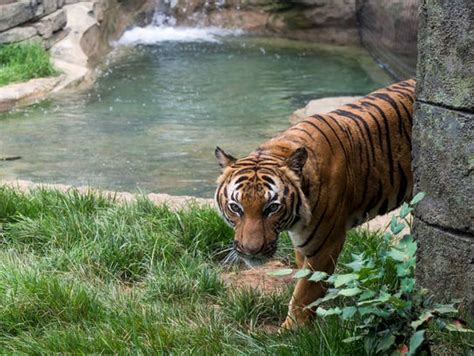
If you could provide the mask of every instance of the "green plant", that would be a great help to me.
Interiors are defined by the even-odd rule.
[[[366,253],[352,254],[352,262],[344,264],[348,270],[328,276],[325,272],[314,272],[307,270],[298,271],[295,278],[305,278],[317,282],[325,282],[329,287],[326,295],[307,307],[317,307],[316,314],[324,318],[335,316],[355,324],[353,335],[343,341],[348,343],[362,340],[366,354],[388,353],[414,355],[429,349],[430,338],[428,328],[432,327],[449,332],[474,332],[465,328],[457,318],[458,311],[456,307],[457,302],[450,304],[435,304],[426,289],[415,288],[415,276],[417,243],[411,234],[406,234],[400,240],[396,237],[409,223],[407,217],[419,201],[424,197],[424,193],[418,193],[409,204],[403,204],[399,215],[392,218],[389,231],[385,232],[378,251],[372,255]]]
[[[14,44],[0,45],[0,85],[4,85],[13,82],[25,81],[34,78],[45,77],[58,74],[51,62],[48,52],[38,43],[23,43],[19,44],[15,43]]]

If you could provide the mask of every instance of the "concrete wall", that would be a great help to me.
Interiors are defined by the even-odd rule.
[[[415,191],[423,191],[428,194],[415,211],[414,232],[419,244],[418,255],[417,277],[420,284],[432,290],[439,300],[464,298],[463,310],[474,317],[474,140],[474,2],[463,0],[424,0],[420,8],[419,45],[417,75],[417,96],[413,132],[413,165],[415,180]]]

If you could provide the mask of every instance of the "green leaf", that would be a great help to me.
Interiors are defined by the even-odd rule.
[[[360,340],[364,337],[360,335],[359,336],[355,336],[347,338],[342,340],[343,343],[351,343],[355,341]]]
[[[454,323],[446,325],[446,329],[449,331],[458,332],[470,333],[474,333],[474,330],[469,329],[465,328],[464,327],[460,322],[454,322]]]
[[[392,248],[387,254],[387,255],[396,261],[403,262],[410,257],[408,256],[403,252],[394,248]]]
[[[377,344],[376,353],[381,352],[389,350],[394,344],[395,342],[395,336],[392,334],[387,333],[387,334],[380,338]]]
[[[402,293],[409,293],[413,291],[415,284],[415,279],[413,278],[404,278],[401,280],[400,289]]]
[[[402,219],[409,215],[413,210],[413,208],[411,208],[405,201],[402,206],[400,210],[400,218],[402,218]]]
[[[346,296],[354,296],[361,293],[363,291],[357,287],[355,287],[353,288],[342,289],[339,291],[339,295]]]
[[[457,313],[458,311],[458,309],[454,307],[454,306],[450,304],[451,305],[436,305],[436,307],[432,310],[435,312],[442,314]]]
[[[350,307],[344,307],[342,310],[342,318],[345,320],[352,318],[357,311],[357,308],[352,306],[348,306]]]
[[[338,307],[327,309],[327,310],[321,307],[319,307],[316,311],[316,313],[318,316],[325,317],[332,315],[338,315],[342,313],[341,309]]]
[[[350,273],[348,274],[344,274],[334,275],[334,286],[337,288],[350,282],[357,279],[359,276],[359,275],[354,273]]]
[[[433,314],[429,311],[425,311],[425,312],[421,314],[420,318],[415,321],[411,322],[411,327],[415,330],[421,325],[433,317]]]
[[[363,261],[359,260],[357,260],[350,263],[344,265],[350,268],[355,272],[359,272],[362,268],[364,264],[363,265]]]
[[[267,273],[267,275],[272,276],[285,276],[290,274],[293,273],[293,269],[287,268],[283,268],[285,269],[280,269],[273,271]]]
[[[363,301],[373,297],[376,295],[376,292],[370,290],[366,290],[358,297],[359,301]]]
[[[391,232],[395,235],[396,235],[402,231],[405,227],[406,225],[402,223],[398,223],[397,219],[395,215],[393,215],[391,220],[390,227]]]
[[[424,340],[424,336],[425,330],[420,330],[416,332],[415,332],[410,339],[409,346],[409,350],[408,355],[415,355],[418,348],[423,342]]]
[[[417,204],[425,197],[426,193],[422,192],[419,192],[414,196],[410,202],[410,206],[411,204],[412,206]]]
[[[337,288],[336,290],[332,289],[322,298],[320,298],[306,306],[306,308],[311,308],[319,305],[324,302],[335,299],[336,298],[339,296]]]
[[[309,279],[310,281],[317,282],[324,280],[328,275],[327,273],[321,271],[317,271],[312,274],[312,275]]]
[[[308,269],[300,269],[302,270],[298,270],[293,277],[294,278],[298,278],[296,279],[307,277],[310,273],[311,275],[312,271]]]

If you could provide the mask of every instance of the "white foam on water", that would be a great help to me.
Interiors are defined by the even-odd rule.
[[[150,25],[146,27],[136,27],[125,32],[122,37],[118,40],[117,45],[124,45],[149,44],[154,44],[162,42],[220,42],[220,38],[228,36],[237,36],[242,34],[243,30],[233,30],[214,27],[196,28],[182,27],[162,26]]]

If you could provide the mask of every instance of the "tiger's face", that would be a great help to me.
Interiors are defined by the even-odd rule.
[[[267,157],[260,160],[256,157],[248,156],[238,160],[217,147],[216,156],[223,171],[219,179],[215,197],[221,213],[226,222],[234,228],[235,234],[233,246],[235,252],[249,264],[257,264],[274,255],[277,249],[278,236],[280,232],[291,227],[304,217],[306,203],[305,198],[301,191],[298,175],[301,171],[308,155],[304,149],[297,152],[295,157],[284,161],[280,160],[272,160]]]

